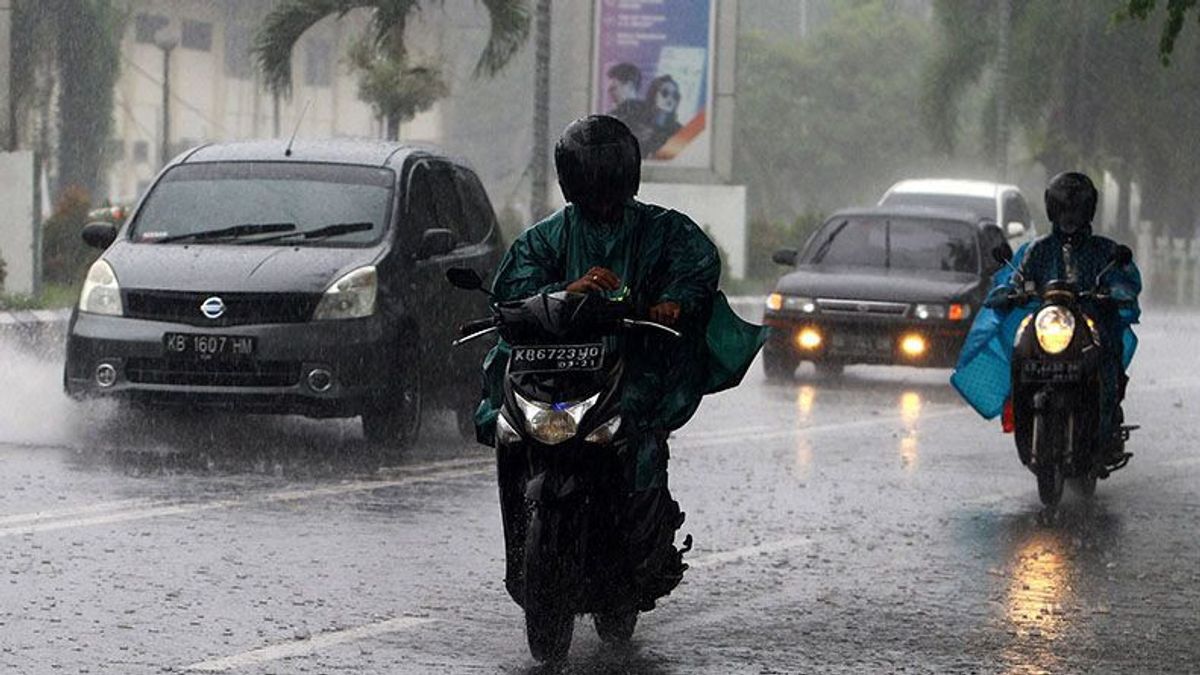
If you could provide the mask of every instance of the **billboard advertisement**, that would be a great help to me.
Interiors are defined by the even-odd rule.
[[[651,164],[689,168],[709,168],[712,164],[713,43],[715,0],[597,0],[595,7],[595,43],[592,106],[593,112],[611,114],[628,124],[638,138],[644,159]]]

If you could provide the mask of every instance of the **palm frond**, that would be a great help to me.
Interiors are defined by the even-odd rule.
[[[531,21],[528,0],[481,0],[490,17],[490,29],[488,41],[475,69],[475,76],[494,76],[507,65],[528,39]]]
[[[326,17],[333,15],[340,17],[355,9],[364,8],[376,8],[382,4],[392,4],[378,0],[286,0],[268,14],[262,26],[256,35],[252,51],[263,75],[265,86],[276,95],[290,96],[292,85],[292,75],[291,60],[294,47],[304,33]]]

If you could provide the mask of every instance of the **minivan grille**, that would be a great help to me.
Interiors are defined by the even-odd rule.
[[[904,303],[858,300],[836,299],[818,299],[817,303],[820,311],[830,313],[838,313],[866,315],[904,316],[908,310],[908,304]]]
[[[130,358],[125,363],[125,376],[128,381],[139,384],[197,386],[249,387],[289,387],[297,384],[301,377],[301,367],[299,362],[263,362],[247,361],[211,362],[164,358]]]
[[[198,326],[215,327],[255,324],[300,323],[309,321],[321,295],[290,293],[204,293],[146,290],[129,290],[124,293],[125,315],[133,318],[189,324]],[[224,313],[216,319],[210,319],[201,312],[201,305],[207,300],[214,297],[220,298],[225,307]]]

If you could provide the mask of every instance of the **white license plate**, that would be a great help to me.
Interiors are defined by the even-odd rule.
[[[603,343],[591,343],[587,344],[559,345],[513,346],[509,364],[510,371],[518,372],[594,371],[601,368],[604,360],[605,348]]]

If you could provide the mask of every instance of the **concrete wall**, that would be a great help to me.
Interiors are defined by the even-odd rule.
[[[6,264],[6,278],[3,289],[7,293],[34,295],[38,289],[40,274],[40,245],[38,229],[39,220],[35,207],[35,170],[34,153],[27,151],[0,153],[0,203],[3,207],[0,211],[0,253]]]

